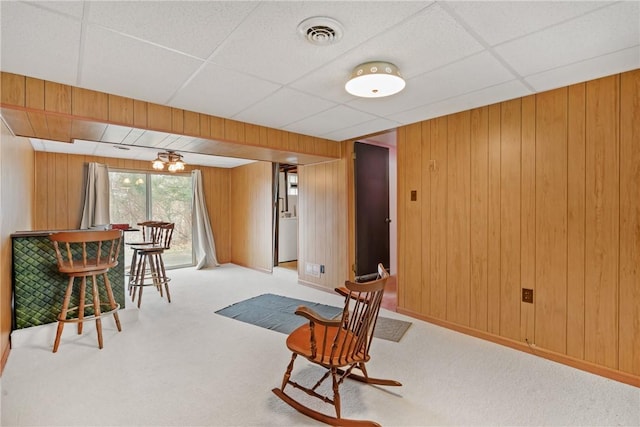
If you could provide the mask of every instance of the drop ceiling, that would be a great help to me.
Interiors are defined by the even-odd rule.
[[[1,67],[3,71],[317,137],[339,141],[387,131],[411,123],[633,69],[640,68],[640,1],[612,2],[577,1],[563,2],[523,1],[513,2],[401,1],[122,1],[1,1]],[[376,59],[395,63],[408,81],[402,93],[381,99],[358,99],[345,92],[344,84],[354,66]],[[343,37],[336,43],[319,47],[308,42],[296,29],[300,22],[313,16],[327,16],[342,23]],[[43,147],[49,142],[33,142]]]

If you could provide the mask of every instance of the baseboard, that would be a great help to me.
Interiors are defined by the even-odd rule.
[[[640,376],[635,375],[606,367],[589,362],[522,342],[498,336],[493,334],[439,319],[419,314],[409,310],[398,307],[396,312],[418,319],[458,332],[518,350],[578,369],[597,375],[640,388]]]
[[[262,267],[257,267],[248,265],[234,261],[231,262],[231,263],[238,266],[261,272],[271,274],[273,273],[273,269],[264,268]]]
[[[327,292],[331,293],[335,293],[334,288],[335,287],[331,287],[331,288],[320,285],[316,283],[310,282],[302,279],[298,279],[298,283],[308,287]]]

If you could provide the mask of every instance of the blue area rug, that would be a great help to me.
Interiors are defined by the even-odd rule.
[[[295,310],[301,305],[307,306],[325,318],[333,318],[342,313],[342,308],[312,302],[273,294],[264,294],[234,304],[220,310],[216,311],[217,314],[282,333],[289,334],[298,327],[306,323],[307,319],[295,314]],[[379,317],[374,336],[378,338],[398,342],[412,323],[394,319]]]

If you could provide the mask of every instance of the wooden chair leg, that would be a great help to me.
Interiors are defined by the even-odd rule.
[[[341,408],[339,388],[338,374],[336,368],[331,368],[331,372],[333,389],[333,404],[335,408],[337,418],[340,418],[341,414]]]
[[[109,303],[112,310],[118,309],[118,305],[116,302],[113,294],[112,289],[107,273],[104,273],[103,276],[106,290]],[[120,333],[121,329],[121,326],[118,313],[116,310],[113,314],[117,329]]]
[[[129,284],[128,287],[129,294],[132,298],[133,303],[134,294],[136,290],[135,284],[138,283],[138,277],[140,266],[142,259],[138,257],[137,253],[138,251],[134,249],[132,260],[132,264],[130,268]]]
[[[94,314],[96,318],[96,328],[98,339],[98,344],[100,349],[104,348],[103,347],[103,340],[100,313],[101,315],[100,306],[100,301],[97,283],[97,279],[96,275],[92,275],[93,291],[93,296]]]
[[[85,309],[86,285],[86,278],[84,275],[81,279],[78,306],[78,316],[77,331],[78,335],[82,334],[83,328],[83,321]]]
[[[143,289],[144,287],[146,264],[147,255],[141,254],[138,261],[138,265],[136,269],[135,282],[132,286],[133,287],[132,298],[132,302],[135,302],[136,296],[136,290],[138,294],[138,301],[137,305],[139,309],[140,308]]]
[[[170,303],[171,301],[168,284],[169,280],[166,274],[166,271],[163,259],[162,254],[158,254],[159,265],[160,269],[159,270],[161,275],[161,279],[164,284],[165,290],[167,297],[168,302]]]
[[[285,387],[288,383],[290,379],[295,360],[298,354],[294,353],[293,352],[290,362],[287,367],[286,371],[283,378],[281,389],[282,390],[284,391]]]
[[[149,254],[149,263],[152,281],[156,289],[156,290],[160,292],[160,296],[163,297],[162,285],[159,274],[159,267],[157,258],[157,254]]]
[[[53,348],[53,353],[57,352],[59,345],[64,326],[64,320],[66,320],[67,313],[70,301],[71,294],[73,289],[74,277],[70,276],[67,288],[65,294],[62,306],[61,311],[58,317],[58,323],[56,335]]]
[[[132,250],[132,257],[130,265],[129,276],[130,282],[133,277],[134,277],[136,272],[137,255],[137,251],[134,247]],[[130,286],[129,289],[130,291]]]

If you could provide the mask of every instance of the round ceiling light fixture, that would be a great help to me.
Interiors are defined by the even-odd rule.
[[[406,83],[396,66],[388,62],[379,61],[363,63],[354,68],[350,78],[345,85],[345,90],[349,93],[355,96],[369,98],[376,98],[389,96],[397,93],[404,89]]]

